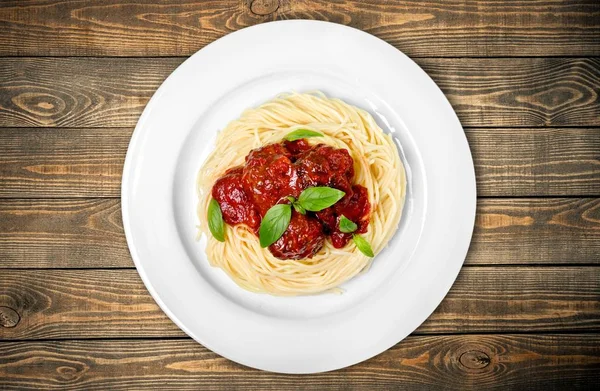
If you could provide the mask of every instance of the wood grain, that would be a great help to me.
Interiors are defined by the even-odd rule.
[[[65,390],[146,389],[260,390],[267,389],[337,390],[382,389],[600,389],[600,135],[600,2],[593,0],[480,1],[472,0],[333,0],[106,0],[0,0],[0,390],[52,389]],[[443,90],[466,129],[475,164],[479,196],[503,198],[480,198],[472,243],[464,267],[449,294],[425,323],[411,336],[389,350],[361,364],[333,372],[308,376],[293,376],[257,371],[228,361],[191,340],[166,317],[148,293],[134,267],[125,241],[119,199],[124,156],[135,124],[155,89],[185,58],[216,39],[244,27],[277,19],[321,19],[362,29],[385,40],[414,58]]]
[[[147,292],[135,270],[16,270],[0,269],[0,305],[14,310],[20,317],[20,322],[13,328],[0,328],[0,340],[23,339],[61,339],[127,337],[162,337],[183,336],[182,332],[161,311]],[[445,299],[425,323],[417,329],[416,334],[495,332],[596,331],[600,328],[600,267],[464,267],[457,281]]]
[[[0,197],[55,197],[120,196],[121,179],[124,161],[132,130],[127,129],[55,129],[14,128],[0,130]]]
[[[337,371],[308,376],[277,374],[247,368],[219,356],[191,340],[168,340],[146,341],[133,340],[26,342],[0,342],[0,384],[8,389],[107,390],[159,388],[173,390],[196,390],[200,385],[203,390],[323,390],[406,389],[426,390],[437,389],[442,383],[445,389],[457,390],[474,389],[528,389],[553,390],[591,388],[598,383],[597,373],[600,368],[600,336],[596,335],[528,335],[411,336],[389,350],[365,362]]]
[[[484,126],[488,127],[521,126],[600,126],[600,59],[556,59],[546,58],[524,59],[463,59],[450,60],[424,59],[417,61],[439,86],[449,100],[464,126]]]
[[[54,338],[69,339],[74,338],[180,336],[184,335],[167,317],[156,304],[144,286],[135,270],[103,270],[0,270],[0,306],[7,307],[17,312],[22,320],[13,328],[0,328],[0,340],[8,339]]]
[[[73,268],[96,267],[133,267],[126,242],[122,224],[120,202],[115,199],[58,199],[54,200],[0,200],[0,253],[1,267],[31,267],[60,268],[69,267]]]
[[[473,156],[477,179],[477,191],[479,196],[529,196],[560,195],[600,195],[600,129],[538,129],[534,130],[514,129],[467,129],[466,133]]]
[[[0,128],[0,197],[22,198],[41,197],[118,197],[120,192],[122,168],[131,133],[131,129],[119,128],[78,129],[32,128]],[[543,129],[488,129],[479,128],[466,130],[473,155],[477,178],[478,196],[552,196],[557,195],[590,196],[600,195],[600,129],[567,129],[563,128]]]
[[[471,265],[490,264],[557,264],[600,263],[600,199],[479,199],[475,227],[466,263]]]
[[[356,1],[294,0],[223,0],[219,1],[167,0],[157,3],[151,0],[116,0],[99,3],[92,0],[67,1],[53,0],[4,0],[0,9],[0,56],[187,56],[218,38],[241,28],[272,20],[291,19],[319,19],[352,26],[378,36],[412,56],[426,57],[449,56],[556,56],[563,55],[596,56],[600,54],[600,8],[594,0],[553,1],[549,0],[520,2],[500,1],[495,2],[424,0],[391,1],[387,0]]]
[[[163,81],[184,59],[180,58],[156,59],[68,58],[0,58],[0,126],[80,126],[84,127],[133,126],[149,99]]]
[[[135,125],[142,110],[158,86],[184,59],[180,58],[149,59],[123,58],[0,58],[0,127],[129,127]],[[464,126],[483,127],[600,126],[599,86],[600,82],[600,59],[556,58],[480,59],[419,59],[418,62],[440,86],[452,104]]]
[[[133,267],[123,232],[119,200],[84,199],[12,200],[0,200],[0,257],[3,268],[84,268]],[[466,264],[475,265],[513,264],[518,265],[536,264],[569,265],[600,263],[600,198],[567,199],[553,198],[549,199],[479,199],[474,233]]]

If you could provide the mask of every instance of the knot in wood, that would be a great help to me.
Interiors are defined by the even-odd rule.
[[[43,92],[24,92],[11,98],[12,103],[20,109],[26,112],[46,119],[58,115],[66,109],[68,103],[64,101],[61,97]]]
[[[0,326],[7,328],[11,328],[16,326],[19,322],[21,318],[19,314],[13,309],[5,306],[0,306]]]
[[[72,381],[77,380],[89,369],[85,365],[77,363],[73,363],[72,366],[60,366],[56,368],[58,374],[60,379],[66,381]]]
[[[264,16],[272,13],[276,11],[279,7],[279,0],[251,0],[250,7],[251,12],[257,15]]]
[[[471,369],[481,369],[485,368],[490,364],[491,360],[489,356],[484,352],[476,350],[473,350],[462,353],[459,358],[459,362],[465,367]]]

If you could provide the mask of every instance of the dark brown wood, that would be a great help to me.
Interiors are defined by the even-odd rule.
[[[134,267],[127,246],[122,224],[120,204],[119,200],[82,199],[28,200],[0,200],[0,253],[1,267],[27,268],[32,267],[59,268],[110,267]]]
[[[583,330],[597,332],[600,328],[600,267],[468,267],[463,268],[451,290],[436,310],[414,333],[420,334],[482,332],[521,332]]]
[[[18,313],[14,310],[8,307],[0,306],[0,327],[9,328],[15,327],[20,321],[20,317]]]
[[[156,59],[67,58],[66,58],[0,58],[0,126],[81,126],[85,127],[134,126],[145,105],[161,83],[184,59],[180,58]]]
[[[120,196],[120,188],[123,165],[132,130],[123,128],[117,129],[55,129],[14,128],[0,130],[0,197],[24,198],[33,197],[116,197]]]
[[[600,126],[600,98],[597,90],[600,85],[600,59],[554,59],[546,58],[524,59],[463,59],[450,60],[424,59],[417,61],[440,87],[452,105],[464,126],[511,126]]]
[[[67,390],[142,389],[264,390],[489,389],[600,389],[600,57],[600,3],[596,0],[479,1],[475,0],[305,0],[104,0],[0,0],[0,390],[48,389]],[[384,39],[415,59],[443,90],[466,129],[475,164],[478,192],[479,198],[475,230],[465,266],[447,297],[414,335],[369,361],[337,371],[309,376],[291,376],[252,370],[227,360],[187,338],[158,307],[144,287],[134,267],[125,241],[119,200],[123,162],[133,127],[156,88],[185,58],[216,39],[244,27],[273,20],[300,18],[326,20],[359,28]]]
[[[203,390],[325,390],[402,389],[431,390],[443,385],[445,389],[459,390],[472,389],[506,389],[507,385],[515,389],[533,389],[554,390],[591,388],[598,383],[597,373],[600,368],[600,336],[587,334],[577,335],[521,335],[411,336],[389,350],[365,362],[337,371],[308,376],[277,374],[255,370],[234,363],[213,353],[191,340],[168,340],[146,341],[133,340],[26,342],[0,342],[0,378],[7,387],[22,390],[48,388],[64,390],[109,390],[165,388],[176,390],[197,390],[201,384]]]
[[[555,264],[600,263],[600,199],[557,199],[479,199],[474,232],[466,263],[474,265],[479,264]]]
[[[13,328],[0,328],[0,340],[21,339],[54,339],[128,337],[163,337],[184,335],[161,311],[147,292],[135,270],[16,270],[0,269],[0,280],[3,288],[0,297],[0,306],[8,307],[18,314],[22,320]],[[448,295],[426,322],[417,329],[416,334],[496,332],[583,331],[598,331],[600,327],[600,267],[468,267],[463,269]]]
[[[127,58],[0,58],[0,127],[54,126],[65,127],[127,127],[135,125],[143,108],[160,83],[182,62],[182,58],[145,59]],[[464,126],[502,127],[577,126],[600,126],[600,109],[598,89],[600,82],[600,59],[553,58],[489,59],[436,59],[417,60],[445,92]]]
[[[0,200],[0,256],[2,268],[86,268],[133,267],[122,228],[120,204],[116,199],[83,199],[27,200]],[[479,199],[474,233],[466,264],[471,265],[518,264],[550,264],[555,265],[598,264],[600,260],[600,199]]]
[[[0,305],[15,311],[22,319],[14,328],[0,328],[0,340],[8,339],[55,338],[65,339],[78,338],[179,336],[185,335],[159,308],[147,291],[135,270],[121,270],[0,270],[1,291],[0,298]]]
[[[480,196],[587,195],[600,195],[600,129],[538,129],[534,130],[512,129],[468,129],[466,132],[474,159],[477,178],[477,191]]]
[[[129,128],[100,129],[9,128],[0,130],[0,197],[120,197],[121,176],[123,164],[131,133]],[[465,130],[472,150],[477,175],[478,195],[483,196],[551,196],[558,195],[591,196],[600,195],[600,129],[488,129],[478,128]]]
[[[244,27],[278,19],[318,19],[349,25],[366,31],[383,39],[412,56],[426,57],[449,56],[453,57],[486,56],[554,56],[565,55],[596,56],[600,54],[600,8],[595,0],[539,1],[511,2],[506,0],[493,2],[424,0],[390,1],[383,0],[359,1],[291,0],[224,0],[218,1],[168,0],[158,3],[151,0],[119,0],[99,3],[92,0],[74,1],[46,0],[4,0],[0,11],[0,55],[51,56],[187,56],[218,38]]]

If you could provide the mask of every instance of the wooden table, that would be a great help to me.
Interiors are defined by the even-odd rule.
[[[190,0],[1,0],[0,15],[0,389],[142,389],[153,388],[223,390],[305,389],[310,390],[401,389],[409,386],[418,389],[589,389],[600,386],[600,4],[597,0],[480,1],[460,0],[360,1],[238,0],[194,1]],[[144,106],[157,87],[187,56],[231,31],[273,19],[318,18],[357,27],[384,39],[413,58],[435,80],[448,97],[461,120],[473,151],[478,183],[478,214],[470,253],[454,287],[433,315],[407,339],[371,360],[340,371],[309,376],[286,376],[249,369],[224,359],[191,340],[169,320],[150,297],[133,266],[123,232],[119,199],[122,167],[131,132]]]

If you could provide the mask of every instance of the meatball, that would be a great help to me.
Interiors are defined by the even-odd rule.
[[[295,163],[302,181],[301,187],[305,188],[313,186],[328,186],[330,182],[331,172],[327,158],[327,157],[317,153],[313,149],[301,155]]]
[[[343,215],[349,219],[360,225],[359,223],[364,220],[368,220],[370,209],[370,205],[368,197],[368,192],[366,188],[360,185],[354,185],[351,192],[344,197],[337,203],[333,207],[337,215]],[[359,233],[367,232],[365,228],[365,231]]]
[[[311,149],[312,147],[305,138],[293,141],[284,141],[284,145],[289,152],[290,152],[294,161],[297,158],[302,154]]]
[[[237,167],[227,171],[226,174],[217,180],[212,189],[212,197],[219,203],[224,221],[228,224],[232,225],[239,224],[245,224],[256,232],[261,222],[261,218],[252,201],[244,189],[242,182],[242,167]]]
[[[343,149],[338,149],[322,144],[318,144],[311,149],[300,155],[295,163],[298,167],[298,171],[301,177],[302,187],[304,188],[312,186],[327,186],[336,188],[346,192],[351,191],[351,182],[354,175],[353,161],[347,150]]]
[[[358,225],[356,233],[366,233],[369,222],[370,204],[368,198],[368,192],[365,187],[358,185],[353,185],[350,193],[348,193],[337,203],[333,206],[316,213],[317,217],[323,226],[325,231],[330,234],[332,243],[335,248],[344,248],[352,237],[352,233],[344,233],[339,230],[340,217],[343,215]]]
[[[252,151],[247,158],[246,164],[243,170],[243,185],[246,191],[252,198],[259,211],[263,216],[272,206],[276,204],[283,198],[289,196],[298,196],[300,191],[298,187],[298,175],[297,170],[291,161],[289,152],[280,144],[273,144]]]
[[[308,216],[293,212],[291,221],[288,227],[282,236],[273,244],[269,248],[272,254],[279,259],[298,259],[309,258],[316,254],[322,247],[325,237],[320,223],[315,219]]]
[[[289,158],[293,155],[281,144],[267,144],[267,145],[252,150],[245,158],[246,166],[262,165],[268,160],[274,156],[282,155]]]

